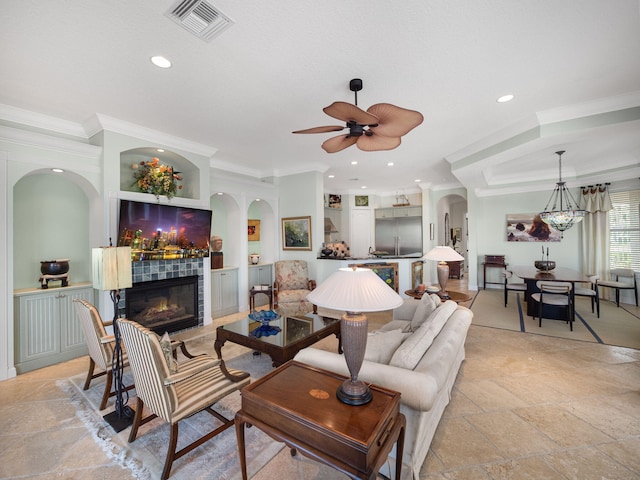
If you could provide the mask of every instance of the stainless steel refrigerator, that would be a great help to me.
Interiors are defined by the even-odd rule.
[[[422,216],[411,216],[409,217],[378,218],[375,222],[375,247],[376,251],[384,251],[388,252],[390,256],[399,256],[422,255]]]

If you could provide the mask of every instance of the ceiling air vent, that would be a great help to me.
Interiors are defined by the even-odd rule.
[[[165,13],[168,17],[196,36],[206,41],[209,41],[235,23],[215,7],[209,3],[203,0],[180,0],[171,8]]]

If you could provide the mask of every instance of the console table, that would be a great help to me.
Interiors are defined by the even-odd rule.
[[[243,480],[247,479],[244,432],[245,425],[253,425],[278,441],[284,442],[290,449],[293,456],[299,451],[303,455],[330,466],[354,479],[373,479],[396,444],[395,479],[400,480],[406,421],[404,415],[399,412],[400,393],[371,384],[373,398],[368,404],[357,406],[347,405],[338,400],[335,392],[347,377],[294,361],[290,361],[244,388],[241,397],[241,408],[235,416],[235,424],[242,476]]]
[[[483,289],[487,290],[486,289],[486,284],[497,284],[502,285],[502,282],[487,282],[486,278],[487,276],[487,268],[496,268],[505,269],[507,265],[505,262],[505,255],[485,255],[485,260],[483,263]]]

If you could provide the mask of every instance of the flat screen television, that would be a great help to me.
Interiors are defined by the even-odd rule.
[[[118,246],[131,246],[133,260],[146,260],[201,257],[209,256],[212,212],[209,210],[133,201],[121,199],[120,206],[118,228],[119,233]]]

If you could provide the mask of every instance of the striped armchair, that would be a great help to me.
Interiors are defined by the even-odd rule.
[[[108,398],[115,395],[115,391],[111,391],[113,381],[112,370],[112,361],[115,342],[114,336],[106,333],[105,326],[110,326],[112,322],[103,322],[99,313],[93,305],[82,299],[74,299],[73,302],[78,317],[80,321],[90,356],[90,363],[88,372],[83,389],[87,391],[92,380],[106,374],[105,388],[100,406],[100,410],[106,409]],[[125,352],[123,366],[128,367],[128,360]],[[125,388],[126,391],[135,387],[131,384]],[[95,373],[96,365],[100,371]]]
[[[140,426],[157,417],[164,419],[171,425],[169,445],[161,480],[168,478],[174,461],[233,425],[233,419],[227,419],[210,407],[227,395],[242,388],[250,383],[249,374],[236,370],[228,370],[221,359],[214,358],[209,355],[199,355],[180,363],[177,372],[173,373],[168,364],[159,338],[157,334],[135,322],[123,319],[118,322],[120,331],[128,356],[136,387],[137,399],[134,422],[129,437],[129,442],[134,442]],[[202,410],[206,410],[222,422],[220,426],[176,452],[178,440],[178,422]],[[151,412],[147,417],[141,418],[144,406]]]

